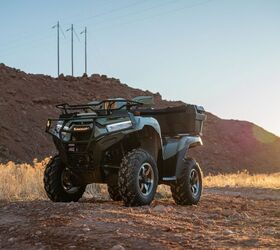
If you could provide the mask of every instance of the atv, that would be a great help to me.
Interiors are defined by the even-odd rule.
[[[62,111],[58,119],[48,119],[46,128],[46,132],[52,135],[58,154],[51,159],[45,168],[44,177],[44,188],[49,198],[56,202],[77,202],[82,196],[88,183],[106,183],[110,197],[115,201],[123,201],[126,206],[137,206],[148,205],[152,202],[158,185],[165,184],[171,187],[172,196],[177,204],[184,205],[190,205],[199,203],[202,191],[202,172],[197,162],[193,159],[188,157],[188,152],[190,148],[202,145],[201,139],[203,123],[206,117],[203,107],[194,105],[186,104],[180,106],[157,109],[152,108],[154,98],[147,96],[142,96],[130,100],[119,98],[96,101],[81,105],[70,105],[66,103],[55,106]]]

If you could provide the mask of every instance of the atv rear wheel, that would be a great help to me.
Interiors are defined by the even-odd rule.
[[[149,153],[142,149],[135,149],[125,155],[122,161],[118,174],[118,179],[119,191],[124,202],[125,206],[136,206],[149,205],[152,201],[154,197],[157,188],[158,182],[158,170],[154,159]]]
[[[178,205],[190,205],[197,204],[199,201],[201,196],[202,190],[202,179],[203,177],[202,172],[198,164],[194,159],[190,158],[187,158],[183,164],[183,167],[179,177],[177,179],[175,183],[170,185],[171,187],[172,196],[175,201]]]
[[[122,199],[121,195],[120,194],[118,185],[115,185],[107,184],[107,187],[110,198],[114,201],[121,201]]]
[[[44,187],[48,197],[55,202],[65,202],[78,201],[82,196],[85,190],[86,185],[77,187],[72,184],[71,175],[70,171],[65,168],[65,166],[59,156],[56,156],[50,160],[45,169],[44,176]]]

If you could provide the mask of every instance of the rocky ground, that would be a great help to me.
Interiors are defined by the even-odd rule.
[[[7,249],[132,249],[204,249],[237,248],[242,249],[271,248],[280,249],[280,190],[231,189],[225,188],[223,189],[206,189],[201,202],[198,206],[186,207],[177,206],[171,199],[156,199],[151,206],[132,208],[125,208],[121,202],[113,202],[103,198],[92,200],[85,199],[77,203],[53,203],[49,201],[21,201],[8,203],[0,202],[0,249]]]

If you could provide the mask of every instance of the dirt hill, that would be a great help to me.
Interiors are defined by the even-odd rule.
[[[4,162],[10,160],[18,162],[30,162],[35,158],[41,159],[55,153],[51,138],[44,131],[47,118],[55,117],[59,114],[54,105],[62,102],[75,103],[85,103],[94,99],[99,99],[111,97],[120,97],[131,98],[140,95],[154,95],[157,107],[176,106],[181,102],[170,102],[162,99],[159,93],[153,93],[132,88],[122,83],[117,79],[95,74],[89,77],[65,77],[53,78],[49,76],[41,75],[27,74],[19,70],[0,64],[0,161]],[[238,170],[246,169],[253,173],[258,172],[264,172],[268,173],[280,171],[280,138],[249,122],[233,120],[223,120],[209,113],[204,132],[204,146],[193,150],[192,155],[200,162],[204,172],[234,172]]]

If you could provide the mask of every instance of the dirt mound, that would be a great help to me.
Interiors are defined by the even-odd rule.
[[[181,102],[170,102],[162,99],[160,94],[133,88],[121,83],[119,79],[111,78],[104,75],[95,74],[88,77],[79,77],[61,76],[57,79],[44,75],[27,74],[19,70],[0,64],[0,161],[4,162],[10,160],[18,162],[31,162],[35,157],[40,159],[56,153],[51,138],[44,131],[47,118],[56,117],[59,113],[53,106],[61,102],[75,103],[85,103],[95,99],[101,99],[111,97],[120,97],[131,98],[141,95],[154,95],[157,107],[177,106]],[[208,119],[205,125],[204,134],[204,147],[193,150],[193,155],[201,164],[204,172],[232,172],[243,169],[247,169],[251,172],[275,172],[280,171],[280,139],[259,127],[249,122],[230,120],[223,120],[208,112]]]

